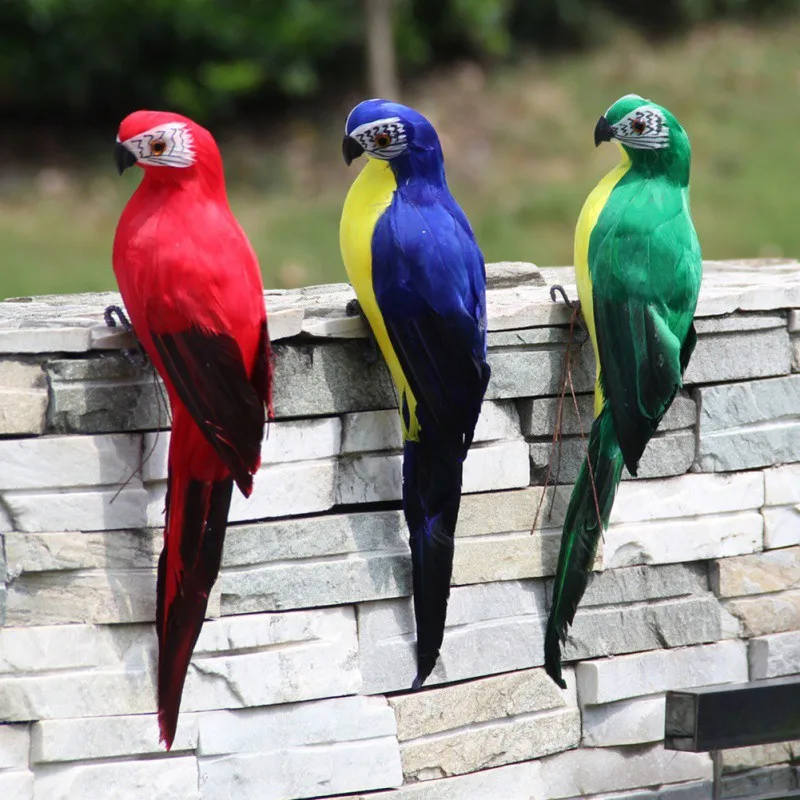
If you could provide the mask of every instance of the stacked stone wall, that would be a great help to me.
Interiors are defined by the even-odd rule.
[[[489,359],[494,373],[465,473],[448,622],[441,660],[422,693],[408,691],[414,672],[409,552],[400,509],[401,445],[394,395],[383,361],[370,361],[362,321],[343,314],[352,292],[344,284],[266,294],[276,360],[276,419],[269,427],[252,498],[234,497],[222,568],[188,675],[177,736],[169,755],[158,744],[155,704],[155,567],[161,544],[169,425],[162,389],[151,373],[131,366],[118,351],[131,340],[99,323],[114,294],[29,298],[0,303],[0,796],[5,800],[224,800],[289,800],[342,797],[352,800],[555,800],[561,798],[710,799],[710,756],[663,750],[664,691],[716,683],[755,680],[800,673],[800,265],[794,262],[708,262],[697,319],[698,345],[681,392],[645,455],[638,480],[625,475],[588,589],[565,647],[567,692],[559,691],[543,671],[543,633],[564,512],[591,420],[592,354],[587,344],[579,346],[572,373],[579,413],[565,400],[559,488],[544,490],[568,330],[568,309],[549,302],[548,285],[571,283],[571,270],[504,264],[489,266]],[[728,796],[798,786],[799,742],[725,752],[725,790]]]

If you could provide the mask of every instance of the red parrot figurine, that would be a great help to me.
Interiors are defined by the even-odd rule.
[[[266,416],[272,417],[272,364],[262,280],[256,255],[228,205],[221,156],[211,133],[191,120],[172,112],[136,111],[122,121],[115,147],[115,160],[119,173],[137,164],[145,175],[120,217],[113,246],[113,267],[134,333],[166,385],[172,413],[164,546],[159,560],[157,590],[158,680],[158,715],[161,739],[169,750],[174,739],[185,676],[205,615],[209,593],[218,574],[234,481],[246,497],[253,491],[253,474],[258,470]]]

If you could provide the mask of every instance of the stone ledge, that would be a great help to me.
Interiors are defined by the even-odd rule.
[[[638,472],[638,479],[663,478],[677,476],[687,473],[695,461],[696,439],[693,429],[677,431],[658,433],[651,439],[641,459]],[[553,464],[550,468],[552,445],[551,441],[530,442],[530,457],[533,482],[544,485],[549,470],[553,482],[557,471],[560,483],[574,483],[587,452],[587,442],[578,436],[565,436],[560,443],[560,459],[558,445],[552,459]],[[623,472],[623,480],[632,480],[630,473],[624,467]]]
[[[268,708],[212,712],[199,715],[199,757],[200,781],[204,798],[228,798],[232,787],[236,786],[236,798],[261,800],[265,797],[318,797],[320,792],[345,792],[357,787],[367,790],[398,786],[403,782],[394,715],[384,698],[350,697]]]
[[[645,785],[652,786],[654,776],[664,784],[695,780],[711,780],[711,761],[707,754],[666,752],[661,746],[619,748],[584,748],[546,757],[536,761],[481,771],[470,775],[408,785],[394,792],[343,797],[339,800],[445,800],[486,800],[491,797],[507,800],[528,800],[532,797],[554,800],[582,798],[603,792],[621,791]]]
[[[800,587],[800,547],[788,547],[783,549],[745,556],[722,559],[712,562],[711,569],[711,583],[713,591],[720,597],[727,598],[749,595],[758,595]]]
[[[9,800],[34,800],[34,776],[33,772],[26,770],[14,770],[6,772],[0,772],[0,796]]]
[[[163,746],[158,739],[158,723],[156,714],[92,717],[72,719],[43,720],[33,724],[31,742],[31,762],[35,764],[64,762],[73,762],[91,759],[124,758],[146,754],[163,755]],[[181,713],[171,753],[178,753],[196,750],[198,743],[198,714]]]
[[[800,629],[800,590],[791,590],[756,597],[731,599],[724,602],[724,608],[740,620],[744,637],[758,636]]]
[[[362,678],[358,667],[356,624],[353,608],[339,608],[227,618],[205,622],[187,676],[181,712],[268,705],[359,693]],[[0,642],[0,695],[4,700],[3,718],[6,722],[152,713],[154,706],[155,638],[150,625],[124,626],[63,626],[4,629]]]
[[[427,681],[426,686],[537,666],[543,664],[544,588],[542,581],[512,581],[452,588],[443,645],[437,666]],[[369,694],[408,689],[415,674],[413,642],[413,616],[410,602],[405,599],[360,604],[358,608],[359,659],[363,682],[362,692]]]
[[[579,609],[562,650],[562,658],[566,661],[578,661],[601,656],[610,656],[641,651],[657,651],[661,648],[673,648],[716,641],[722,636],[719,604],[712,594],[698,597],[653,601],[646,604]]]
[[[0,352],[12,353],[85,352],[94,349],[110,349],[130,346],[130,339],[106,328],[101,318],[106,305],[122,303],[118,292],[15,298],[0,303]],[[738,312],[758,312],[797,308],[800,304],[800,282],[797,278],[797,261],[763,260],[704,262],[703,286],[697,312],[699,317],[716,316]],[[550,301],[548,285],[561,282],[571,296],[576,295],[572,267],[538,269],[533,264],[502,262],[487,265],[487,293],[489,330],[504,330],[566,324],[569,320],[569,311],[564,305]],[[265,294],[271,338],[276,341],[303,333],[321,337],[364,336],[361,320],[347,317],[344,310],[353,293],[348,284],[332,284],[293,290],[268,290]],[[754,325],[745,313],[743,326]]]
[[[749,643],[749,654],[750,679],[755,680],[786,676],[800,673],[800,629],[787,632],[768,635],[751,639]]]
[[[91,798],[132,796],[128,792],[135,786],[136,797],[160,800],[199,800],[202,796],[198,788],[198,762],[192,755],[175,758],[121,762],[43,765],[35,770],[35,796],[55,800],[72,800],[76,798]]]
[[[390,698],[389,702],[397,718],[397,733],[399,741],[403,742],[444,732],[529,713],[577,706],[574,688],[563,694],[542,669],[532,669],[483,678],[440,688],[433,688],[420,693],[403,694]],[[568,667],[565,672],[568,677],[573,673]]]
[[[30,749],[31,737],[30,728],[26,725],[0,725],[0,770],[17,769],[27,769],[29,762],[28,754]]]
[[[627,655],[581,663],[575,668],[580,706],[601,704],[638,696],[654,694],[675,688],[688,688],[716,683],[745,682],[748,677],[746,643],[738,641],[727,641],[721,643]]]
[[[575,708],[540,712],[435,735],[402,743],[400,748],[404,777],[410,781],[423,781],[468,773],[512,763],[527,761],[577,747],[580,742],[581,721],[579,709]]]
[[[591,583],[564,649],[565,658],[603,656],[565,669],[568,692],[559,692],[540,668],[546,607],[571,485],[546,490],[530,484],[530,452],[538,468],[549,451],[569,310],[548,300],[550,282],[570,283],[571,271],[510,264],[489,268],[489,358],[495,373],[466,470],[443,659],[422,693],[406,692],[415,671],[407,535],[399,504],[399,433],[394,392],[383,362],[367,363],[364,320],[343,315],[353,290],[343,285],[267,293],[276,356],[278,421],[270,426],[253,499],[235,498],[221,577],[210,600],[208,620],[189,670],[175,752],[167,758],[157,741],[155,705],[154,567],[160,547],[166,460],[168,419],[156,402],[162,389],[149,372],[132,369],[115,351],[130,340],[98,325],[100,309],[112,296],[0,303],[0,341],[65,350],[0,358],[0,392],[9,410],[0,417],[0,435],[0,453],[8,468],[0,477],[0,572],[0,617],[8,616],[0,638],[0,795],[31,800],[119,793],[151,799],[318,797],[369,791],[367,798],[450,800],[611,797],[694,800],[708,793],[709,761],[705,755],[665,753],[660,746],[664,690],[703,683],[792,674],[799,657],[795,627],[795,552],[800,546],[800,468],[795,443],[800,264],[708,264],[696,324],[700,340],[686,379],[692,384],[675,401],[642,463],[644,479],[623,481]],[[573,368],[582,424],[566,400],[565,453],[578,467],[580,434],[591,422],[592,353],[579,333],[580,351]],[[790,774],[786,764],[792,747],[754,751],[728,780],[776,786]],[[121,482],[152,449],[141,473],[111,502]],[[714,560],[713,584],[722,602],[708,592],[705,560]]]
[[[627,700],[623,700],[597,705],[585,705],[582,710],[583,728],[582,745],[586,747],[612,747],[663,741],[664,735],[665,705],[665,694],[659,694]]]

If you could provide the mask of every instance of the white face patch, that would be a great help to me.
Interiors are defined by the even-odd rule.
[[[632,149],[654,150],[669,147],[670,132],[665,118],[661,111],[651,106],[643,106],[623,117],[619,122],[612,126],[614,136],[619,142]]]
[[[192,166],[195,162],[195,153],[193,143],[193,138],[186,124],[181,122],[174,122],[158,126],[121,143],[136,157],[139,162],[154,166],[185,168]]]
[[[360,143],[367,155],[382,160],[390,160],[404,152],[407,146],[407,138],[404,125],[398,116],[362,124],[348,134]]]

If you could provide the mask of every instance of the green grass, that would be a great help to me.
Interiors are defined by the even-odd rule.
[[[452,189],[471,219],[488,260],[529,260],[543,265],[571,263],[573,226],[585,196],[617,159],[614,147],[593,148],[592,135],[597,117],[618,97],[633,90],[668,106],[683,123],[693,141],[692,205],[706,258],[800,255],[800,191],[796,187],[800,166],[800,19],[776,27],[755,29],[729,25],[700,30],[680,42],[657,46],[622,32],[611,46],[587,55],[551,60],[531,60],[487,74],[474,64],[455,68],[411,88],[404,99],[429,115],[441,133]],[[338,250],[338,221],[342,200],[356,169],[343,167],[339,152],[343,120],[348,108],[312,121],[296,120],[258,137],[219,136],[228,172],[231,203],[259,254],[267,286],[290,286],[345,279]],[[49,164],[0,185],[0,296],[113,288],[110,254],[116,219],[139,176],[133,169],[121,181],[115,177],[107,143],[101,143],[106,159],[90,158],[85,165]]]

